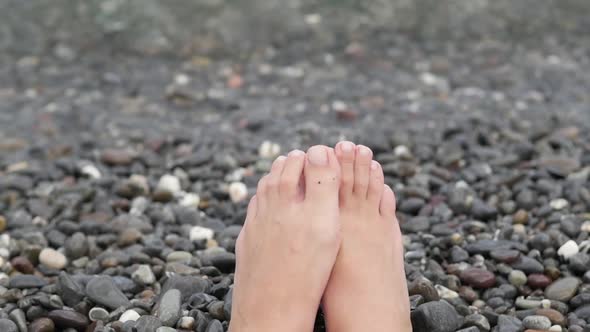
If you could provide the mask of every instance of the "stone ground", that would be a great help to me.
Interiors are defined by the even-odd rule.
[[[554,35],[517,42],[490,39],[420,42],[399,34],[377,34],[367,40],[345,43],[342,47],[299,49],[295,47],[269,48],[250,54],[219,57],[191,56],[180,58],[100,51],[78,52],[66,47],[42,56],[1,56],[0,79],[0,331],[88,331],[224,331],[230,318],[235,240],[242,224],[247,201],[274,157],[289,150],[348,139],[372,147],[398,197],[398,213],[403,232],[414,331],[520,331],[524,330],[587,331],[590,320],[590,93],[590,43],[582,38]],[[316,330],[324,331],[320,313]]]

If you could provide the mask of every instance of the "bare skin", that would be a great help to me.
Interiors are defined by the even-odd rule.
[[[348,142],[340,142],[335,149],[341,168],[342,179],[339,194],[340,215],[342,243],[334,268],[323,298],[323,306],[328,332],[391,331],[401,332],[412,331],[407,287],[404,270],[402,237],[395,213],[396,204],[393,190],[384,184],[384,176],[380,165],[372,159],[372,152],[369,148]]]
[[[237,260],[231,322],[229,328],[230,332],[312,331],[316,314],[338,252],[340,241],[338,194],[340,182],[340,169],[333,149],[317,145],[308,150],[307,155],[301,151],[293,151],[286,157],[280,157],[274,162],[270,173],[260,180],[256,195],[249,204],[246,221],[237,242],[236,253]],[[303,187],[299,184],[303,175]]]

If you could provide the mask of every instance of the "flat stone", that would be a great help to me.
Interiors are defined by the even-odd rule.
[[[528,285],[532,288],[538,288],[543,289],[550,285],[552,281],[549,277],[543,274],[532,274],[528,276],[528,282],[527,280]]]
[[[498,250],[493,250],[490,252],[490,256],[495,260],[503,263],[510,264],[516,262],[519,258],[521,254],[520,252],[516,250],[504,249],[496,249]]]
[[[112,310],[122,306],[127,306],[131,303],[127,298],[115,284],[111,278],[107,276],[96,276],[90,280],[86,286],[86,295],[94,302],[104,306]]]
[[[495,275],[491,272],[483,269],[475,268],[468,268],[461,272],[460,277],[461,281],[467,284],[477,288],[489,288],[493,287],[496,283],[496,279]]]
[[[566,322],[566,319],[563,314],[562,314],[558,311],[553,309],[549,309],[544,308],[536,310],[536,315],[544,316],[550,319],[550,320],[552,324],[556,324],[561,326],[565,326]]]
[[[30,326],[29,327],[29,332],[54,332],[55,330],[55,325],[53,321],[51,319],[43,317],[44,318],[39,318],[32,322]],[[1,331],[5,331],[1,329],[0,329]]]
[[[508,278],[509,282],[513,285],[517,287],[524,286],[527,282],[527,278],[526,274],[522,271],[518,270],[515,269],[510,272]]]
[[[177,289],[181,292],[182,296],[182,302],[186,302],[191,295],[197,293],[205,293],[209,290],[210,286],[209,281],[200,277],[192,276],[180,276],[176,275],[168,278],[168,279],[164,284],[162,288],[162,294],[166,293],[170,289]]]
[[[578,318],[580,318],[586,320],[590,320],[590,305],[585,305],[576,309],[574,312]]]
[[[120,316],[119,321],[123,323],[124,323],[128,321],[137,321],[140,317],[140,316],[137,312],[137,311],[131,309],[126,311]]]
[[[454,332],[462,325],[463,321],[453,306],[445,301],[432,301],[418,306],[411,314],[411,318],[414,332]]]
[[[205,331],[206,332],[222,332],[224,331],[222,323],[219,320],[213,319],[208,325]]]
[[[581,282],[578,278],[572,277],[567,277],[555,281],[545,289],[545,297],[549,299],[564,302],[568,302],[571,298],[575,296],[579,286],[580,286]]]
[[[436,301],[440,300],[439,294],[432,283],[428,280],[424,278],[418,278],[411,282],[408,286],[408,290],[410,295],[422,295],[422,296],[426,302]]]
[[[166,292],[163,295],[160,299],[158,306],[157,316],[161,321],[163,326],[175,326],[181,315],[181,292],[177,289],[171,289]]]
[[[585,305],[590,304],[590,293],[581,293],[577,295],[570,300],[570,305],[575,308],[581,306]]]
[[[136,282],[143,285],[149,285],[153,284],[156,280],[154,273],[152,271],[151,267],[148,265],[139,265],[139,266],[136,271],[133,272],[131,278]]]
[[[10,279],[8,286],[11,288],[27,289],[30,288],[40,288],[45,286],[49,283],[43,279],[35,275],[16,275]]]
[[[488,319],[484,316],[480,314],[473,314],[466,316],[463,325],[465,327],[469,327],[469,326],[478,328],[478,331],[484,332],[490,331],[491,328]]]
[[[521,270],[527,274],[538,273],[543,273],[544,269],[544,266],[538,261],[534,259],[527,256],[521,256],[518,260],[513,263],[512,262],[512,267],[515,269]]]
[[[33,274],[35,270],[35,268],[28,258],[27,258],[23,256],[17,256],[11,260],[11,265],[12,265],[14,269],[24,274]]]
[[[135,326],[138,332],[156,332],[157,329],[162,326],[161,322],[157,317],[149,315],[144,315],[139,318],[136,322]]]
[[[524,327],[529,329],[546,330],[548,330],[552,325],[550,319],[546,317],[538,315],[532,315],[534,316],[529,316],[524,318],[523,323]]]
[[[19,330],[16,324],[10,320],[8,319],[0,319],[0,331],[5,332],[19,332]]]
[[[72,328],[78,330],[82,330],[86,328],[90,323],[84,315],[74,311],[68,310],[53,310],[48,314],[48,318],[52,320],[56,326],[63,329],[68,328]]]
[[[59,294],[63,300],[68,306],[73,307],[82,301],[85,295],[84,290],[80,284],[76,281],[68,274],[62,271],[59,275],[57,283]]]
[[[88,316],[89,317],[91,321],[99,321],[108,322],[109,318],[109,312],[106,310],[102,308],[98,307],[94,307],[89,311]]]
[[[522,321],[515,317],[506,315],[500,315],[498,318],[498,331],[507,332],[522,332],[523,330],[523,325]]]

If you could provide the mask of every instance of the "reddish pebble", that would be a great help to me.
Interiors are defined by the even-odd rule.
[[[496,283],[496,279],[495,275],[491,272],[483,269],[473,268],[469,268],[461,272],[460,277],[461,281],[476,288],[489,288],[493,287]]]
[[[531,288],[538,289],[543,289],[547,287],[552,281],[552,279],[547,276],[543,274],[532,274],[528,276],[528,284]]]
[[[228,87],[235,89],[239,88],[243,85],[243,81],[242,77],[236,74],[233,74],[228,78],[227,83]]]
[[[14,268],[15,269],[20,272],[24,274],[33,274],[35,270],[35,269],[32,263],[25,257],[21,256],[17,256],[11,260],[11,263]]]

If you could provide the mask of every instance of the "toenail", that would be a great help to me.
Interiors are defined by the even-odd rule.
[[[320,146],[313,146],[315,147],[311,147],[308,151],[308,158],[309,162],[313,165],[320,166],[324,166],[328,164],[328,157],[325,148],[324,148]]]
[[[279,161],[283,161],[287,158],[284,156],[281,156],[277,157],[276,161],[281,162]]]
[[[292,151],[287,155],[293,157],[298,157],[304,155],[304,152],[300,150],[294,150]]]
[[[344,152],[348,152],[346,153],[353,151],[354,148],[354,144],[350,142],[343,142],[341,145],[341,150]]]
[[[372,159],[371,166],[371,170],[377,170],[379,165],[379,163],[377,161],[373,160]]]
[[[359,154],[363,156],[369,156],[371,152],[370,149],[364,146],[359,146]]]

